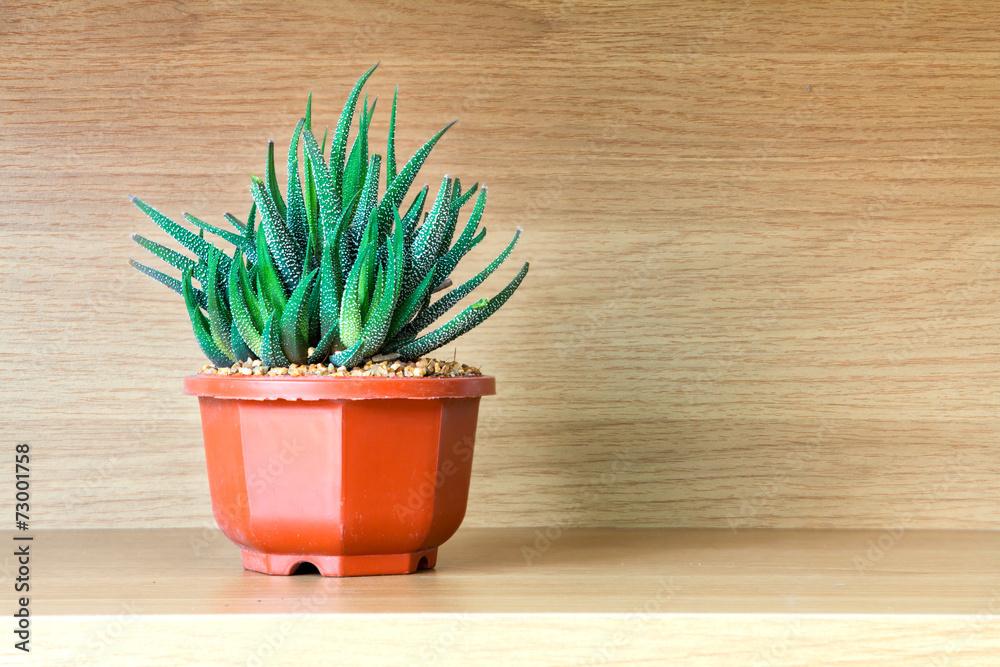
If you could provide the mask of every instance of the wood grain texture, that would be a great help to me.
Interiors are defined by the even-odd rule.
[[[484,403],[467,525],[996,528],[1000,523],[1000,430],[997,195],[1000,191],[1000,42],[995,34],[1000,8],[990,3],[542,2],[136,2],[4,3],[0,10],[0,285],[4,307],[0,336],[5,442],[30,441],[37,455],[35,485],[39,528],[212,526],[196,407],[180,390],[180,378],[202,363],[178,298],[129,269],[130,231],[156,232],[124,197],[132,192],[176,217],[184,210],[210,220],[248,209],[247,175],[263,169],[267,137],[284,145],[311,89],[319,123],[332,122],[351,82],[374,61],[383,62],[370,87],[382,96],[372,136],[384,137],[392,86],[400,84],[400,153],[411,153],[443,123],[461,117],[417,180],[434,183],[445,173],[489,183],[488,238],[460,272],[489,260],[519,224],[527,231],[512,261],[531,260],[533,270],[516,296],[492,320],[444,351],[497,376],[499,395]]]
[[[201,616],[129,617],[124,611],[113,617],[40,617],[34,625],[38,639],[32,656],[9,664],[72,667],[86,655],[104,667],[166,667],[203,662],[208,656],[214,666],[227,667],[262,664],[275,667],[297,667],[305,661],[321,662],[334,653],[347,664],[386,666],[413,664],[460,667],[497,665],[498,657],[514,663],[558,667],[570,664],[642,666],[667,663],[719,667],[771,665],[797,667],[821,665],[864,667],[876,663],[918,667],[937,662],[958,667],[993,667],[1000,647],[1000,631],[993,620],[981,622],[972,617],[857,616],[806,616],[796,619],[780,615],[734,617],[730,614],[645,616],[545,614],[527,617],[507,614],[404,614],[333,616],[326,615],[278,616]]]
[[[243,570],[238,549],[217,530],[184,529],[39,531],[32,544],[33,573],[44,586],[34,600],[33,613],[43,616],[114,614],[128,601],[143,615],[182,614],[295,614],[312,595],[311,613],[591,613],[626,614],[654,598],[661,613],[975,615],[991,604],[1000,610],[1000,531],[849,530],[569,529],[534,528],[466,528],[440,549],[437,568],[407,576],[324,578],[317,574],[273,576]],[[11,554],[0,559],[7,571],[17,566]]]
[[[320,663],[334,651],[345,664],[493,665],[498,660],[528,664],[869,665],[877,662],[897,665],[992,665],[1000,648],[1000,576],[995,565],[1000,554],[1000,534],[995,531],[905,531],[888,538],[885,531],[665,530],[565,530],[540,546],[536,529],[463,529],[442,549],[437,569],[412,575],[331,579],[314,574],[274,577],[242,570],[237,549],[218,532],[194,529],[54,531],[36,532],[33,577],[44,585],[33,600],[33,654],[38,665],[137,664],[287,665]],[[524,546],[540,550],[526,562]]]

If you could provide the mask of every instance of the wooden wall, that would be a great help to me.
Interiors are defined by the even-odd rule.
[[[177,217],[184,210],[213,221],[249,208],[248,174],[262,172],[267,138],[286,144],[310,90],[318,123],[332,123],[352,82],[374,62],[382,63],[369,88],[381,96],[373,136],[384,138],[392,86],[400,86],[400,151],[408,154],[444,123],[460,117],[417,181],[436,183],[445,172],[490,184],[487,239],[464,272],[498,252],[519,224],[527,230],[514,258],[486,287],[497,290],[525,259],[533,268],[517,296],[489,322],[442,352],[498,376],[499,395],[484,402],[467,525],[819,527],[997,527],[1000,523],[1000,316],[996,304],[1000,280],[1000,8],[992,3],[551,2],[134,2],[2,3],[0,13],[0,360],[5,415],[0,446],[33,443],[36,527],[138,527],[212,525],[196,401],[181,394],[181,378],[203,364],[179,298],[128,268],[132,230],[163,238],[125,198],[131,192]]]

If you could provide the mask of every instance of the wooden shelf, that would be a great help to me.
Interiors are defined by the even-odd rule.
[[[665,654],[708,660],[707,664],[752,664],[772,653],[835,664],[874,656],[933,660],[937,655],[954,665],[1000,653],[1000,532],[921,531],[752,531],[625,529],[556,530],[526,529],[463,529],[441,549],[438,569],[406,576],[333,579],[310,574],[279,578],[241,570],[238,550],[215,530],[97,530],[36,532],[32,547],[33,657],[48,665],[99,649],[102,658],[92,664],[126,664],[148,654],[147,665],[192,664],[210,654],[215,664],[252,664],[256,654],[270,654],[274,665],[333,655],[356,661],[381,658],[391,664],[495,664],[496,651],[510,651],[526,664],[588,664],[610,654],[615,662],[642,662]]]

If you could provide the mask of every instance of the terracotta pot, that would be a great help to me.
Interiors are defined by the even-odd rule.
[[[229,376],[201,375],[185,378],[185,392],[199,397],[214,517],[223,533],[241,548],[244,568],[270,574],[290,574],[303,562],[312,563],[325,576],[409,573],[436,566],[437,548],[453,535],[465,517],[480,396],[495,394],[494,377],[416,378]]]

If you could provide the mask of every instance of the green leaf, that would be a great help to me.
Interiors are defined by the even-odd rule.
[[[274,266],[272,258],[263,234],[257,234],[257,277],[260,282],[261,292],[266,298],[271,310],[281,310],[287,302],[287,298],[285,290]]]
[[[339,324],[341,343],[347,347],[351,347],[360,339],[363,326],[362,319],[362,305],[365,296],[361,292],[360,284],[367,273],[365,265],[375,253],[374,248],[370,245],[363,247],[345,282],[345,287],[340,307]]]
[[[518,228],[508,246],[481,272],[469,280],[449,292],[417,315],[416,319],[402,331],[404,336],[415,334],[431,324],[477,287],[503,263],[515,246],[522,232],[522,228]]]
[[[262,331],[271,310],[270,303],[265,295],[256,290],[254,286],[258,284],[257,277],[260,270],[255,266],[248,270],[245,266],[239,268],[241,286],[245,301],[251,314],[254,326],[258,331]]]
[[[245,251],[252,249],[250,241],[242,235],[233,233],[201,220],[194,216],[187,213],[182,213],[183,217],[192,224],[204,230],[214,234]]]
[[[354,365],[378,352],[385,342],[400,291],[402,274],[403,226],[397,223],[391,243],[387,247],[387,255],[384,270],[379,271],[379,286],[373,299],[371,311],[366,321],[361,335],[362,345],[344,365]]]
[[[311,131],[305,131],[302,136],[306,157],[311,168],[312,176],[315,181],[315,191],[318,201],[320,227],[324,244],[331,242],[335,232],[335,227],[340,217],[339,196],[335,197],[333,190],[333,180],[329,169],[326,164],[321,151]]]
[[[449,128],[457,121],[453,121],[447,125],[422,146],[397,175],[388,187],[378,207],[378,215],[381,225],[387,226],[392,223],[394,213],[397,211],[417,174],[433,147]]]
[[[299,139],[304,123],[304,118],[297,123],[289,148],[287,167],[288,177],[286,194],[288,199],[285,217],[287,226],[297,246],[303,250],[307,247],[308,231],[305,201],[299,179],[298,155],[299,149]]]
[[[312,247],[318,249],[323,245],[321,232],[319,224],[319,207],[316,190],[316,186],[311,163],[308,159],[304,159],[304,180],[303,195],[306,219],[306,225],[308,237],[312,243]]]
[[[408,242],[412,241],[411,236],[415,236],[415,232],[421,216],[429,189],[428,185],[424,185],[411,204],[402,220]]]
[[[234,354],[236,361],[242,361],[251,360],[257,358],[242,338],[234,320],[231,326],[231,337]]]
[[[318,270],[313,270],[301,280],[289,299],[280,321],[280,334],[281,346],[287,358],[294,363],[304,363],[308,356],[308,341],[304,332],[308,325],[309,292]]]
[[[466,254],[482,240],[485,235],[485,228],[479,236],[475,234],[485,206],[487,191],[485,185],[478,198],[472,214],[459,238],[449,250],[436,260],[434,266],[441,281],[447,279],[458,263]]]
[[[362,88],[379,64],[376,64],[363,75],[355,85],[345,104],[332,139],[330,155],[330,174],[332,178],[332,193],[336,206],[335,213],[339,213],[346,203],[343,190],[344,178],[344,165],[347,140],[357,102]]]
[[[219,259],[222,253],[217,251],[209,263],[207,284],[202,285],[207,297],[210,331],[216,346],[227,356],[235,360],[230,337],[232,320],[225,294],[220,288],[220,278],[224,282],[225,274],[220,275],[219,266]]]
[[[426,220],[418,230],[411,249],[412,271],[407,277],[407,287],[415,286],[425,276],[441,253],[441,247],[448,228],[448,222],[451,212],[451,202],[454,180],[445,175],[432,208]]]
[[[518,287],[528,271],[529,264],[525,263],[515,278],[499,293],[489,300],[480,300],[469,306],[447,323],[434,331],[402,346],[396,350],[400,355],[402,359],[410,360],[416,359],[448,343],[482,323],[505,303]]]
[[[335,266],[334,259],[333,245],[331,244],[325,249],[321,263],[319,301],[320,319],[320,330],[321,338],[325,338],[330,331],[338,328],[340,312],[340,298],[342,289],[340,269]]]
[[[257,300],[252,294],[247,294],[249,286],[245,268],[241,257],[237,257],[231,267],[228,283],[228,290],[234,325],[238,329],[241,340],[259,357],[261,349],[261,340],[262,320],[252,311],[247,302]]]
[[[477,182],[466,193],[461,193],[460,187],[456,187],[457,191],[452,204],[454,210],[457,211],[463,207],[471,198],[473,194],[475,194],[479,187],[479,183]]]
[[[335,342],[337,334],[336,329],[332,329],[326,333],[315,347],[313,354],[307,360],[307,364],[324,363],[329,356]]]
[[[250,211],[248,216],[247,229],[245,236],[249,240],[256,246],[256,230],[255,226],[256,212],[256,203],[252,201]],[[256,263],[252,259],[253,253],[247,253],[247,259],[250,264]]]
[[[262,342],[260,358],[265,365],[273,367],[286,367],[290,362],[285,355],[281,344],[280,333],[280,320],[283,312],[279,309],[273,312],[268,319],[262,337]]]
[[[168,264],[178,269],[182,272],[189,269],[196,269],[197,263],[188,257],[180,253],[135,233],[131,235],[132,240],[142,247],[158,257]]]
[[[267,192],[270,196],[280,216],[284,218],[286,214],[286,205],[279,190],[275,168],[274,151],[274,140],[268,140],[268,151],[266,171],[267,185]]]
[[[303,335],[310,341],[317,341],[321,339],[321,324],[320,320],[321,316],[320,305],[321,287],[317,278],[317,283],[310,293],[308,308],[307,328]],[[317,263],[316,269],[320,268]],[[310,271],[314,270],[311,267]]]
[[[363,358],[360,354],[361,348],[365,341],[359,337],[355,343],[347,349],[335,354],[330,357],[331,362],[338,366],[346,366],[349,370],[356,366]]]
[[[349,206],[343,210],[341,217],[337,225],[333,244],[335,249],[335,261],[340,265],[342,280],[346,280],[346,274],[354,263],[357,256],[359,241],[351,238],[351,222],[360,203],[361,191],[359,191]]]
[[[245,235],[247,229],[246,224],[241,221],[231,214],[227,212],[223,215],[231,225],[238,230],[241,234]]]
[[[435,271],[433,266],[421,283],[409,295],[401,304],[394,315],[387,337],[387,339],[394,339],[399,332],[412,318],[417,311],[425,302],[429,298]]]
[[[263,181],[252,176],[252,189],[255,201],[261,213],[261,228],[276,269],[286,289],[291,290],[298,282],[302,272],[303,257],[274,202],[267,193]]]
[[[397,167],[395,149],[395,138],[398,86],[396,86],[394,93],[393,102],[391,111],[387,145],[387,160],[386,175],[387,187],[391,185],[397,174]]]
[[[368,170],[368,135],[371,116],[368,111],[366,94],[363,110],[359,117],[359,131],[356,137],[344,168],[344,180],[342,202],[348,202],[352,200],[357,192],[361,190],[366,181]],[[375,113],[373,104],[371,114]]]
[[[368,221],[377,204],[378,198],[378,188],[380,173],[381,155],[375,154],[371,156],[371,161],[367,172],[367,176],[360,194],[360,199],[350,227],[351,235],[351,242],[357,245]]]
[[[364,318],[371,301],[371,292],[375,285],[375,274],[378,263],[378,246],[376,222],[373,215],[361,241],[361,248],[367,248],[371,251],[366,253],[364,258],[359,257],[358,262],[362,263],[358,284],[358,292],[362,299],[361,306],[362,319]]]
[[[234,360],[217,347],[209,330],[210,326],[205,316],[202,312],[196,300],[192,283],[192,271],[189,269],[183,273],[182,286],[183,294],[196,339],[205,356],[218,367],[229,366]]]
[[[213,251],[217,250],[214,246],[199,236],[182,227],[158,211],[136,197],[131,196],[131,201],[161,228],[183,246],[206,262],[211,258]],[[228,261],[225,267],[228,271]]]
[[[467,203],[472,194],[479,188],[478,182],[467,193],[462,193],[460,180],[456,177],[454,190],[452,195],[451,206],[446,225],[443,231],[441,241],[438,252],[439,257],[443,255],[449,248],[452,244],[457,223],[461,208]]]
[[[182,284],[180,280],[134,260],[130,259],[129,263],[134,268],[164,285],[183,297],[183,291]],[[196,300],[200,307],[207,308],[207,300],[203,292],[198,289],[194,289]]]
[[[386,289],[386,281],[388,278],[388,270],[379,265],[376,272],[375,287],[369,300],[368,307],[363,309],[362,318],[365,324],[376,314],[377,306],[380,302]]]

